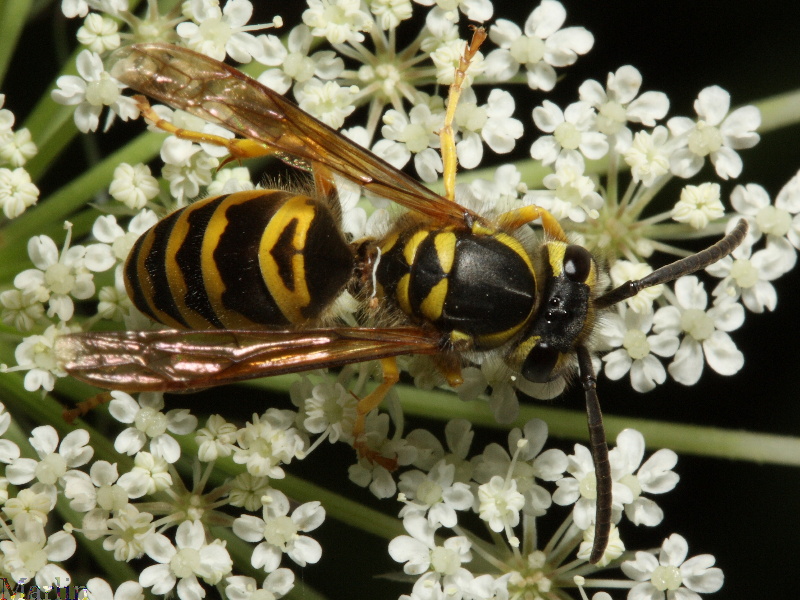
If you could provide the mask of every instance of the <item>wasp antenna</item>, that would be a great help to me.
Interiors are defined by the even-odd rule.
[[[642,279],[627,282],[607,292],[595,300],[594,306],[599,309],[611,306],[634,296],[643,289],[676,280],[680,277],[694,273],[716,262],[732,253],[743,241],[749,228],[746,219],[740,219],[734,229],[715,244],[697,253],[664,266],[654,271]]]
[[[609,539],[611,522],[612,500],[612,483],[609,456],[599,399],[596,389],[596,377],[591,360],[591,354],[585,346],[577,346],[580,380],[585,393],[587,418],[591,453],[594,465],[596,481],[596,500],[595,531],[594,540],[589,561],[593,564],[599,562],[605,552]]]

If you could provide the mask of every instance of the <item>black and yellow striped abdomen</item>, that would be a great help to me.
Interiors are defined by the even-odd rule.
[[[162,220],[137,240],[125,265],[125,282],[128,293],[137,308],[155,320],[171,327],[198,329],[262,329],[306,324],[317,319],[349,282],[355,266],[355,258],[333,214],[323,201],[279,190],[257,190],[207,198],[177,211]]]
[[[496,348],[510,340],[531,319],[535,307],[536,289],[534,270],[527,253],[515,238],[501,231],[452,228],[430,228],[423,224],[398,230],[380,243],[382,256],[375,274],[383,295],[394,300],[402,311],[418,323],[429,323],[450,337],[453,342],[463,340],[476,349]]]

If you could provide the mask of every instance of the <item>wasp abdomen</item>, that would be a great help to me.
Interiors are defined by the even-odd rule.
[[[485,234],[454,228],[427,229],[423,227],[411,229],[389,238],[382,249],[383,255],[376,273],[377,279],[385,294],[395,300],[402,310],[416,321],[430,323],[443,332],[455,332],[468,337],[475,348],[493,348],[505,343],[527,323],[534,309],[536,287],[533,269],[525,251],[515,238],[499,232]]]
[[[125,265],[125,281],[128,292],[137,308],[152,318],[171,327],[199,329],[217,328],[234,329],[276,328],[309,323],[318,318],[344,288],[353,274],[355,258],[340,229],[338,222],[325,203],[316,199],[279,190],[260,190],[208,198],[177,211],[161,221],[136,242]]]

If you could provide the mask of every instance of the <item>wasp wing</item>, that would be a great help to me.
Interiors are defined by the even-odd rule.
[[[171,330],[132,332],[98,332],[60,336],[56,342],[56,355],[62,368],[73,377],[99,387],[131,392],[152,391],[191,391],[265,376],[292,373],[408,354],[435,354],[441,350],[441,335],[414,327],[395,328],[324,328],[301,331],[288,330],[260,331],[216,330],[199,331]]]
[[[443,223],[464,226],[466,220],[480,220],[477,214],[435,193],[420,183],[313,117],[285,98],[239,71],[225,64],[191,50],[163,43],[143,43],[122,48],[113,55],[112,75],[126,85],[161,102],[222,126],[243,137],[258,140],[277,152],[314,164],[319,164],[372,192]]]

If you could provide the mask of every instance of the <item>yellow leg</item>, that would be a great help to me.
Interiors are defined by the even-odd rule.
[[[562,242],[568,242],[566,234],[557,219],[546,209],[533,205],[518,208],[502,214],[498,218],[498,223],[500,228],[512,231],[524,225],[537,219],[541,219],[542,225],[545,232],[549,237]]]
[[[149,121],[156,127],[177,137],[197,143],[206,143],[224,147],[229,151],[232,160],[240,160],[274,154],[274,151],[264,144],[257,141],[248,139],[228,138],[211,134],[182,129],[162,118],[155,112],[145,97],[137,94],[134,98],[143,118]]]
[[[442,159],[443,163],[443,180],[446,199],[455,201],[455,178],[457,167],[457,160],[454,135],[452,125],[460,96],[466,77],[466,73],[471,61],[487,35],[483,27],[475,28],[471,42],[466,46],[464,54],[459,61],[459,65],[455,72],[454,80],[450,87],[444,125],[439,132]]]
[[[391,358],[381,359],[381,364],[383,376],[382,382],[369,394],[360,400],[357,406],[357,417],[353,428],[354,446],[359,456],[367,459],[392,471],[397,468],[396,458],[383,456],[378,452],[369,448],[364,437],[365,421],[366,415],[378,406],[399,379],[399,371],[394,357]]]

